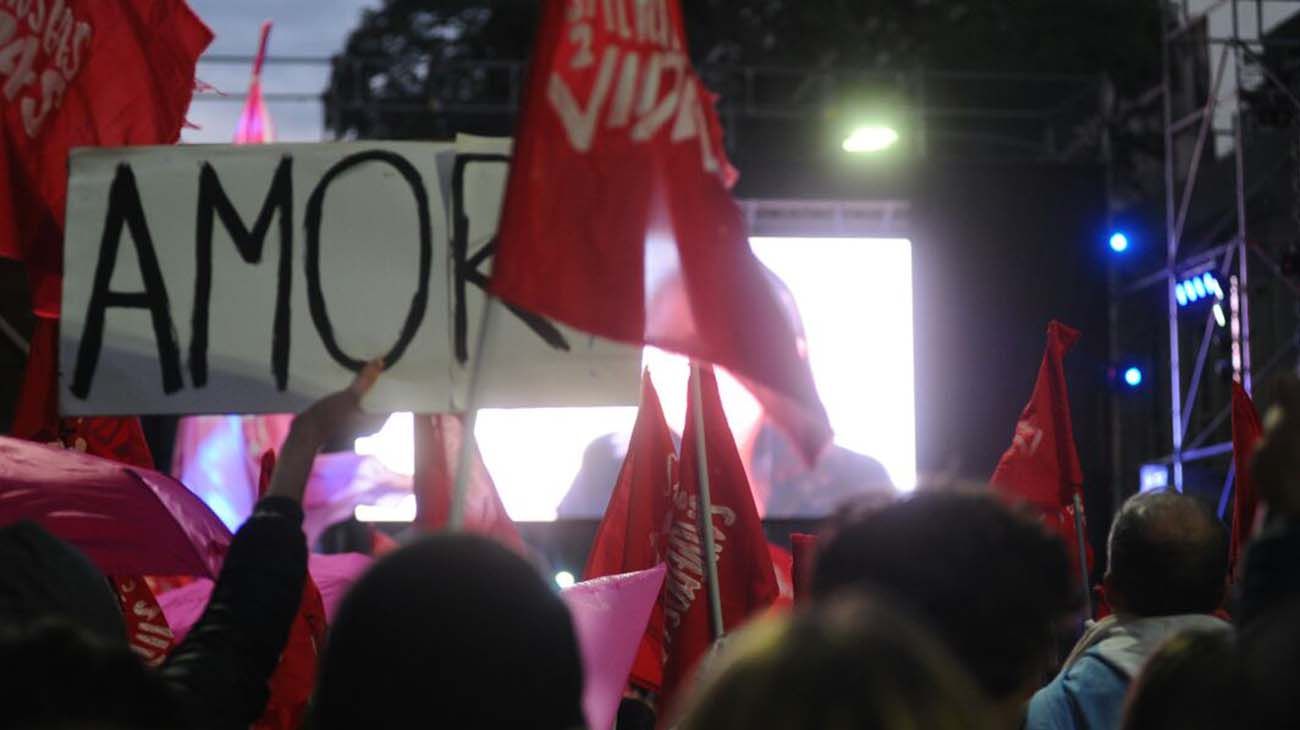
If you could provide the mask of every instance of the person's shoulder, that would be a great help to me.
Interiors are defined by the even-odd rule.
[[[1065,686],[1063,674],[1058,676],[1035,693],[1028,705],[1024,730],[1073,730],[1075,714],[1071,697]]]

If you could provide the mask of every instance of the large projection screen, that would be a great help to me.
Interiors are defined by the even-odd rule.
[[[917,481],[913,344],[912,244],[907,238],[821,237],[752,237],[753,252],[786,285],[800,313],[812,370],[835,433],[835,445],[815,471],[808,472],[779,433],[762,422],[760,410],[743,388],[720,372],[724,408],[753,480],[760,510],[767,518],[814,518],[822,516],[849,491],[880,492],[884,480],[900,491],[911,490]],[[601,517],[635,418],[635,408],[553,408],[480,411],[476,431],[484,461],[512,518],[521,521]],[[683,358],[648,350],[645,357],[671,426],[679,434],[684,420],[687,366]],[[410,414],[395,414],[380,433],[357,442],[357,451],[377,455],[393,469],[409,473],[412,467]]]

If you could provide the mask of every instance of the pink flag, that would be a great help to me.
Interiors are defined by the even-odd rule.
[[[415,416],[415,434],[416,444],[414,485],[417,504],[416,524],[428,529],[440,529],[446,526],[450,514],[456,470],[462,443],[464,426],[459,414],[435,414]],[[465,529],[493,537],[522,554],[526,552],[522,538],[502,503],[493,481],[475,444],[469,473],[464,518]]]
[[[327,623],[332,621],[345,594],[374,561],[367,556],[355,553],[329,555],[313,554],[309,555],[309,575],[319,590]],[[206,606],[213,587],[213,580],[201,579],[182,587],[158,595],[158,602],[178,642],[183,640]]]
[[[216,575],[232,536],[216,515],[178,481],[153,470],[125,465],[86,454],[7,437],[0,437],[0,525],[30,519],[56,536],[76,546],[107,575]]]
[[[266,55],[272,24],[269,20],[261,24],[259,48],[255,57],[245,105],[238,122],[234,140],[235,144],[262,144],[274,141],[274,130],[271,118],[263,100],[261,80],[261,74]]]
[[[666,566],[661,563],[655,567],[640,571],[602,577],[576,584],[564,590],[561,595],[571,614],[582,658],[585,680],[583,708],[591,730],[609,730],[613,725],[632,665],[665,576]]]

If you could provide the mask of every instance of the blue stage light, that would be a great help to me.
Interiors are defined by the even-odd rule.
[[[1123,376],[1124,382],[1131,388],[1136,388],[1141,385],[1143,378],[1143,373],[1137,366],[1130,366],[1124,371]]]
[[[1191,284],[1196,293],[1197,299],[1209,296],[1209,293],[1205,284],[1201,278],[1192,278]]]
[[[1128,237],[1122,232],[1117,231],[1112,234],[1109,239],[1109,247],[1116,253],[1123,253],[1128,249],[1129,245]]]
[[[1179,306],[1185,306],[1188,304],[1189,298],[1182,282],[1175,285],[1175,296]]]

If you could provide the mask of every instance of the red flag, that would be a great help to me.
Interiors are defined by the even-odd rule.
[[[127,627],[128,642],[131,648],[147,665],[156,667],[161,663],[175,643],[175,638],[154,594],[145,580],[138,577],[110,577]]]
[[[323,644],[327,627],[326,614],[321,593],[309,573],[305,579],[300,607],[291,625],[289,635],[278,664],[268,683],[269,694],[267,706],[262,715],[252,726],[255,730],[294,730],[303,727],[307,708],[314,686],[319,651]]]
[[[57,410],[57,355],[58,321],[38,317],[35,322],[23,383],[16,406],[10,433],[15,437],[45,443],[54,443],[99,457],[147,469],[154,469],[153,458],[137,417],[59,418]]]
[[[736,176],[725,156],[714,100],[689,64],[679,3],[675,0],[647,3],[546,1],[543,11],[504,202],[491,289],[505,301],[604,337],[656,346],[721,366],[744,380],[774,420],[791,435],[810,464],[830,440],[830,426],[806,362],[800,358],[794,330],[763,268],[749,248],[744,218],[728,191]]]
[[[268,448],[262,452],[259,462],[259,470],[257,490],[257,494],[259,499],[265,496],[269,488],[276,464],[276,453],[274,449]]]
[[[794,558],[792,552],[769,541],[768,546],[779,591],[778,595],[773,604],[773,609],[787,610],[792,608],[794,604]]]
[[[259,46],[253,65],[252,75],[247,94],[246,102],[238,122],[234,140],[235,144],[259,144],[272,142],[274,138],[274,129],[272,121],[263,99],[261,84],[261,74],[266,55],[272,25],[271,21],[266,21],[261,25]]]
[[[1048,326],[1046,347],[1031,397],[1020,416],[1011,445],[1001,458],[990,481],[991,488],[1009,501],[1027,503],[1037,509],[1046,525],[1061,535],[1071,556],[1077,556],[1078,540],[1074,517],[1074,498],[1077,494],[1082,501],[1082,472],[1073,436],[1068,394],[1062,363],[1063,357],[1079,338],[1080,332],[1053,320]],[[1092,568],[1092,550],[1087,546],[1088,571]],[[1077,570],[1077,560],[1071,560],[1069,564]]]
[[[598,527],[584,573],[585,579],[649,569],[664,561],[661,549],[666,540],[664,528],[672,508],[669,499],[677,474],[676,449],[656,392],[648,374],[644,375],[640,406],[627,453],[601,523]],[[664,592],[654,607],[630,674],[631,683],[646,691],[657,692],[661,689],[663,676]]]
[[[1232,393],[1232,435],[1235,482],[1229,557],[1230,575],[1236,576],[1236,566],[1249,541],[1255,518],[1258,496],[1254,486],[1250,462],[1262,433],[1261,421],[1252,400],[1239,383],[1234,382]]]
[[[811,587],[813,562],[818,538],[814,535],[799,533],[792,533],[791,537],[793,598],[796,606],[807,600]]]
[[[73,147],[163,144],[177,141],[194,88],[194,64],[213,36],[182,0],[46,0],[41,2],[7,3],[0,10],[0,85],[5,95],[0,115],[0,256],[24,260],[31,285],[34,310],[43,317],[57,317],[59,310],[68,151]]]
[[[702,409],[710,488],[718,582],[725,631],[733,631],[756,613],[770,607],[780,594],[768,545],[743,466],[721,404],[716,378],[710,367],[700,367],[698,373],[702,403],[689,397],[681,459],[680,478],[672,493],[672,520],[664,550],[669,565],[664,610],[666,631],[663,694],[667,700],[713,643],[698,511],[699,473],[697,466],[698,433],[695,414]]]
[[[431,416],[419,415],[414,416],[416,448],[414,487],[417,504],[415,523],[429,529],[439,529],[445,526],[449,518],[456,471],[463,435],[463,418],[456,414],[436,414]],[[526,551],[522,539],[504,506],[475,445],[469,475],[463,527],[493,537],[522,553]]]

